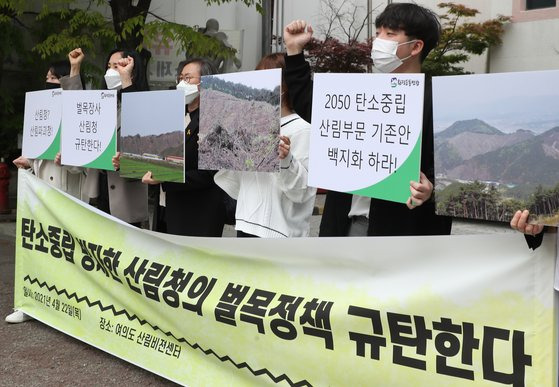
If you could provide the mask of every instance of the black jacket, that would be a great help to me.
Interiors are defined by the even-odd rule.
[[[544,230],[540,233],[534,236],[530,235],[524,235],[529,248],[535,250],[542,244],[543,240],[544,233],[547,231],[547,227],[544,227]]]
[[[185,140],[185,183],[174,183],[170,182],[162,183],[163,189],[166,193],[166,207],[165,211],[167,232],[171,234],[194,236],[221,237],[224,225],[224,212],[223,192],[215,183],[213,177],[217,171],[198,170],[198,143],[199,121],[199,109],[190,113],[190,122],[186,129]]]
[[[435,204],[433,199],[410,211],[405,204],[376,199],[372,199],[369,214],[369,221],[368,235],[386,236],[409,235],[450,235],[452,221],[450,217],[439,216],[435,215]],[[294,110],[304,119],[310,122],[312,109],[312,83],[310,66],[304,59],[303,54],[291,56],[286,56],[286,65],[285,78]],[[352,194],[329,191],[326,198],[324,210],[320,227],[319,236],[346,236],[349,226],[348,214],[351,207]],[[423,171],[430,181],[434,183],[433,115],[432,110],[432,91],[430,78],[426,78],[423,123],[421,171]]]

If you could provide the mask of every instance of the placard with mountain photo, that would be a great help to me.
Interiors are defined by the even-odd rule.
[[[242,171],[279,172],[279,161],[277,149],[279,143],[280,123],[281,69],[255,71],[203,76],[201,82],[199,134],[199,169],[217,170],[222,169]]]
[[[157,91],[127,93],[123,93],[122,98],[120,144],[121,157],[120,164],[120,175],[124,177],[141,179],[147,171],[151,171],[154,180],[173,182],[184,182],[184,154],[185,120],[184,92],[177,90],[161,90]]]
[[[434,136],[437,214],[493,221],[509,222],[516,210],[528,208],[531,214],[530,222],[554,226],[559,225],[559,71],[538,71],[437,77],[433,77]]]

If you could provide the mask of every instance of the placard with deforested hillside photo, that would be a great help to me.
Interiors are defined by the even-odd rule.
[[[531,222],[555,226],[559,225],[559,107],[559,71],[540,71],[437,77],[433,78],[436,197],[438,214],[494,221],[509,222],[517,209],[530,209]]]
[[[277,149],[279,143],[280,123],[281,69],[265,70],[206,76],[202,77],[201,84],[199,138],[199,169],[217,170],[222,169],[242,171],[279,172],[279,161]]]
[[[184,182],[184,159],[185,117],[184,92],[177,90],[156,91],[127,93],[122,93],[122,104],[120,146],[121,155],[120,164],[120,176],[141,179],[147,171],[151,171],[155,180],[171,182]]]

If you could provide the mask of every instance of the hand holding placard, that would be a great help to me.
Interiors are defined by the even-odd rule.
[[[121,153],[119,152],[118,151],[112,159],[112,163],[115,171],[118,171],[120,168],[120,159]]]
[[[544,225],[542,224],[529,224],[529,211],[527,210],[522,211],[518,210],[514,215],[510,223],[511,228],[528,235],[535,235],[540,233],[543,231]]]
[[[278,146],[278,153],[280,160],[285,159],[288,155],[290,151],[290,141],[289,137],[280,135],[279,138],[280,138],[280,142]]]
[[[31,163],[30,162],[26,157],[22,156],[21,156],[13,160],[13,164],[19,169],[26,169],[31,167]]]
[[[420,182],[410,181],[410,189],[411,195],[406,204],[409,209],[413,209],[416,207],[421,205],[427,201],[431,196],[433,189],[433,185],[423,172],[420,172]]]
[[[142,178],[142,183],[150,185],[156,185],[161,183],[161,181],[154,179],[151,171],[147,171]]]

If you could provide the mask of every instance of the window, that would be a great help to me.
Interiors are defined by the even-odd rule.
[[[558,0],[512,0],[512,12],[513,22],[531,22],[543,20],[559,19],[559,4]]]
[[[544,8],[551,8],[556,7],[557,0],[526,0],[526,10],[532,10]]]

